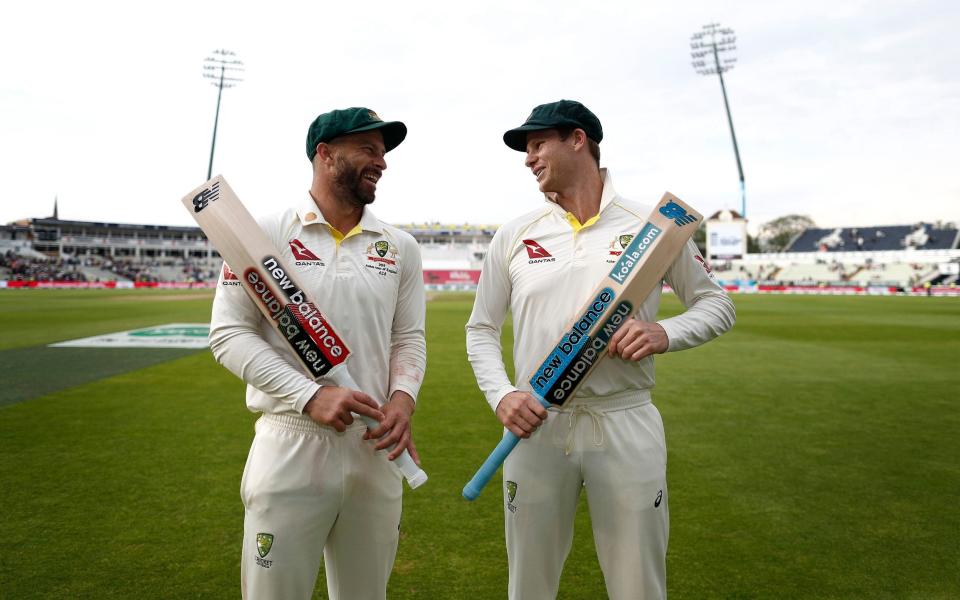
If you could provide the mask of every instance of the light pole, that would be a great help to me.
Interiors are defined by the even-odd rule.
[[[732,29],[728,28],[720,28],[720,23],[713,23],[703,26],[703,30],[692,35],[690,43],[691,47],[692,65],[700,75],[718,75],[720,82],[739,175],[741,195],[741,216],[746,218],[745,182],[743,171],[723,77],[723,73],[733,68],[736,58],[731,55],[726,56],[735,50],[736,38]]]
[[[229,76],[244,71],[243,63],[235,58],[235,52],[223,49],[213,50],[211,55],[204,59],[203,76],[211,80],[211,84],[218,87],[218,93],[217,104],[207,177],[208,181],[212,174],[212,166],[214,154],[222,93],[223,89],[231,87],[242,81],[239,77]]]

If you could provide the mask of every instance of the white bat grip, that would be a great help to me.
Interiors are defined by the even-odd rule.
[[[411,489],[415,489],[427,481],[427,475],[413,460],[405,449],[393,462],[403,475]],[[330,371],[325,378],[339,386],[361,391],[358,385],[352,378],[347,370],[346,365],[342,363]],[[377,421],[367,416],[354,414],[355,416],[359,416],[370,431],[380,426]],[[392,450],[395,446],[391,446],[388,450]]]

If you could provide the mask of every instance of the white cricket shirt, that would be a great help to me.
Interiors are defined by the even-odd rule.
[[[403,390],[416,400],[426,367],[425,322],[425,296],[419,247],[411,235],[378,220],[367,206],[357,228],[345,235],[340,243],[308,193],[298,206],[258,221],[289,265],[296,265],[298,277],[310,297],[351,351],[347,369],[363,391],[383,405],[395,390]],[[275,414],[298,414],[320,386],[310,378],[284,340],[264,318],[229,270],[222,270],[213,305],[209,342],[215,359],[247,383],[246,404],[251,411]]]
[[[480,387],[493,409],[507,393],[518,390],[531,391],[530,377],[565,331],[565,327],[608,273],[632,235],[639,231],[653,207],[631,202],[616,194],[608,169],[600,169],[604,182],[598,216],[576,231],[563,208],[548,199],[546,205],[500,227],[493,238],[482,268],[473,312],[467,324],[467,353]],[[735,321],[734,306],[701,257],[694,243],[690,240],[664,276],[687,310],[680,315],[659,321],[669,337],[669,352],[698,346],[730,329]],[[631,362],[616,357],[602,361],[580,387],[574,400],[608,397],[640,389],[648,390],[654,387],[653,357]],[[501,326],[509,309],[513,317],[516,386],[510,382],[503,363],[500,341]],[[662,292],[658,286],[633,315],[646,322],[655,320]]]

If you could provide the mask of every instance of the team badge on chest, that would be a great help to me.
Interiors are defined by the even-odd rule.
[[[606,261],[608,264],[612,264],[616,262],[618,257],[622,254],[623,250],[629,245],[633,238],[633,234],[620,234],[613,239],[608,246],[609,252]]]
[[[366,267],[375,271],[380,275],[384,276],[388,275],[396,275],[398,272],[397,262],[399,257],[399,253],[397,247],[386,240],[379,240],[367,246],[366,252],[367,256]]]

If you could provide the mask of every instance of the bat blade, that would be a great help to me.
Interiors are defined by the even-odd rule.
[[[303,366],[313,378],[325,377],[344,388],[359,389],[346,368],[350,350],[308,295],[298,279],[295,270],[284,261],[281,254],[247,210],[222,176],[218,175],[183,198],[182,202],[237,277],[258,309],[280,334]],[[427,477],[405,450],[394,462],[404,475],[412,489],[426,482]],[[368,428],[376,428],[379,423],[361,415]]]
[[[639,231],[634,235],[609,273],[605,276],[589,299],[574,316],[558,343],[548,353],[530,379],[531,393],[544,406],[561,405],[574,396],[580,386],[606,354],[610,338],[636,310],[661,281],[669,267],[704,219],[702,215],[675,196],[666,192]],[[497,446],[463,490],[463,496],[469,500],[475,499],[519,441],[517,436],[508,430]]]

